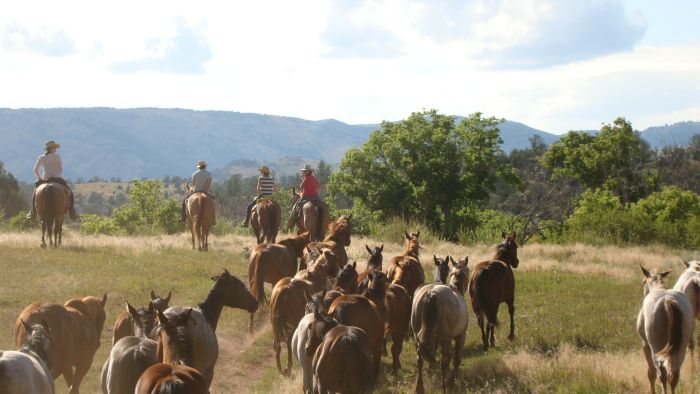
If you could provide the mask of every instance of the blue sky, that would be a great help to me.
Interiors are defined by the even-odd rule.
[[[334,118],[349,123],[373,123],[404,118],[411,112],[434,107],[444,113],[462,115],[477,111],[522,122],[550,132],[595,128],[623,115],[638,128],[700,118],[700,1],[618,0],[375,0],[283,2],[156,1],[107,3],[81,0],[68,3],[45,1],[6,2],[0,6],[0,107],[154,107],[228,110],[320,119]]]

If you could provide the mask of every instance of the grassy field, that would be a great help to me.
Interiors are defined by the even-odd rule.
[[[456,392],[582,392],[642,392],[647,389],[646,367],[634,325],[642,297],[640,265],[674,270],[669,283],[673,282],[682,269],[681,258],[694,258],[693,252],[654,246],[625,248],[576,245],[535,245],[520,248],[520,266],[516,271],[516,339],[512,344],[506,340],[507,324],[499,329],[497,349],[484,353],[480,348],[480,337],[474,316],[470,313],[466,351]],[[109,351],[112,325],[127,300],[136,305],[144,305],[152,288],[160,295],[173,291],[172,305],[194,305],[203,300],[211,284],[210,277],[219,273],[225,267],[243,279],[247,272],[247,255],[254,242],[252,237],[231,236],[211,237],[209,254],[191,252],[186,235],[155,237],[86,237],[69,230],[59,251],[38,249],[40,235],[33,233],[0,233],[0,264],[4,279],[0,294],[0,349],[13,349],[13,323],[23,307],[35,300],[62,302],[74,296],[108,294],[107,319],[100,348],[82,388],[84,393],[99,393],[99,373]],[[217,330],[221,349],[211,393],[256,392],[300,392],[301,386],[297,363],[293,377],[280,379],[274,366],[271,334],[268,321],[262,321],[253,337],[246,333],[248,314],[239,310],[225,309]],[[377,389],[380,393],[411,392],[414,384],[415,352],[414,342],[407,342],[402,355],[403,370],[395,377],[385,374]],[[426,243],[423,260],[430,278],[432,254],[470,257],[470,265],[492,256],[492,246],[466,247],[443,242]],[[375,245],[378,241],[355,237],[348,251],[350,258],[365,262],[364,243]],[[690,362],[685,364],[681,385],[681,392],[691,392]],[[386,244],[384,257],[400,253],[401,245]],[[439,392],[439,380],[427,379],[427,391]],[[67,393],[66,384],[60,379],[56,385],[58,393]],[[506,308],[502,306],[500,320],[508,322]]]

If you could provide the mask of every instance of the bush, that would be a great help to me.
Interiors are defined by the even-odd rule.
[[[407,221],[401,218],[394,217],[385,222],[375,221],[369,222],[370,235],[375,238],[387,242],[403,243],[405,239],[405,232],[415,232],[420,231],[420,241],[424,244],[428,244],[441,239],[425,225],[414,221]],[[353,224],[355,218],[353,215]]]
[[[501,242],[501,235],[503,231],[509,231],[513,228],[521,228],[524,223],[524,218],[509,214],[501,211],[493,210],[483,210],[476,213],[475,218],[476,224],[472,229],[463,228],[458,235],[458,242],[466,244],[472,244],[477,243],[492,244]]]
[[[100,234],[111,235],[116,235],[119,231],[119,227],[116,225],[114,220],[110,218],[106,218],[95,214],[83,214],[81,217],[80,229],[79,230],[81,234],[94,235]]]
[[[136,233],[137,229],[141,223],[141,217],[137,208],[129,204],[125,204],[115,209],[112,213],[112,215],[114,222],[119,228],[124,230],[128,234],[132,234]]]
[[[36,227],[36,222],[26,218],[28,211],[22,210],[14,216],[9,219],[7,223],[9,229],[17,231],[24,231],[32,229]]]
[[[181,204],[178,200],[172,199],[167,199],[157,207],[155,215],[156,224],[162,228],[167,234],[173,234],[182,230],[184,225],[180,222],[181,210]]]

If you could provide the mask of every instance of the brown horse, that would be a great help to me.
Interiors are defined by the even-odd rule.
[[[378,271],[382,271],[383,258],[382,254],[384,246],[382,243],[379,247],[370,248],[369,246],[365,245],[365,247],[369,255],[365,271],[359,274],[358,279],[358,283],[357,292],[360,293],[364,292],[367,288],[369,281],[367,277],[370,272]]]
[[[274,201],[268,200],[261,200],[253,207],[251,215],[251,225],[257,240],[257,244],[268,243],[275,243],[281,221],[281,211],[279,206]]]
[[[104,326],[105,316],[104,308],[107,298],[106,293],[101,300],[91,296],[71,299],[63,305],[48,303],[36,302],[25,307],[16,321],[15,330],[15,342],[18,348],[22,346],[28,338],[23,327],[23,321],[29,324],[40,324],[44,320],[50,328],[51,339],[55,349],[50,356],[50,364],[54,380],[62,375],[70,389],[71,394],[79,394],[79,387],[82,380],[90,368],[95,353],[100,345],[100,335]]]
[[[187,193],[192,193],[187,200],[187,220],[192,236],[192,249],[195,250],[195,239],[199,251],[208,251],[208,236],[211,228],[214,222],[215,214],[215,206],[213,198],[206,193],[200,192],[193,192],[193,188],[189,185],[186,185]]]
[[[311,298],[310,287],[311,289],[311,283],[305,280],[297,279],[286,277],[277,282],[273,289],[270,300],[270,314],[272,329],[274,336],[273,343],[278,371],[282,374],[288,375],[291,371],[292,363],[292,335],[305,313],[305,308],[306,304]],[[280,356],[282,343],[287,344],[287,368],[283,371],[281,367]]]
[[[70,192],[67,188],[60,184],[55,182],[48,182],[40,185],[36,190],[36,197],[35,201],[37,214],[40,219],[42,228],[42,236],[41,247],[46,248],[45,236],[48,234],[49,242],[50,246],[57,247],[61,245],[62,239],[62,227],[65,215],[69,210]]]
[[[384,323],[382,314],[376,304],[364,296],[355,294],[339,296],[330,306],[328,313],[334,317],[340,324],[362,328],[367,333],[369,340],[369,351],[371,356],[373,369],[373,376],[376,380],[379,376],[384,335]]]
[[[156,322],[156,315],[155,310],[165,311],[168,307],[171,296],[171,291],[166,298],[157,297],[151,289],[151,302],[146,306],[135,308],[127,302],[127,308],[117,317],[113,329],[112,347],[121,338],[127,336],[147,337],[154,340],[156,336],[154,330]]]
[[[309,232],[311,241],[322,241],[325,229],[328,227],[329,220],[329,213],[327,205],[320,201],[307,201],[302,207],[300,216],[294,220],[294,215],[291,214],[286,229],[290,230],[296,225],[298,228],[298,233]],[[290,211],[292,211],[296,203],[302,197],[292,188],[292,196],[290,204]]]
[[[371,359],[369,353],[369,342],[367,333],[360,328],[352,326],[337,325],[327,330],[333,324],[324,324],[324,329],[311,329],[315,336],[323,333],[323,339],[317,347],[313,357],[312,366],[315,378],[315,392],[322,393],[334,392],[347,393],[370,393],[375,379],[373,375]]]
[[[170,365],[161,363],[153,365],[144,371],[139,379],[135,389],[135,394],[209,394],[209,390],[201,373],[194,369],[185,365]]]
[[[342,295],[349,294],[353,294],[357,293],[357,279],[358,275],[356,269],[356,261],[351,264],[347,264],[341,271],[335,281],[335,286],[332,290],[325,292],[321,298],[324,306],[323,310],[326,312],[334,300]]]
[[[297,236],[285,239],[275,244],[261,244],[256,246],[249,259],[248,276],[249,284],[251,293],[258,303],[262,312],[266,303],[264,288],[264,283],[269,283],[274,286],[280,279],[287,277],[293,277],[297,271],[299,267],[298,259],[302,258],[306,246],[309,242],[309,234],[305,233]],[[252,334],[254,327],[254,314],[250,315],[249,330]]]
[[[425,283],[425,275],[424,270],[419,260],[419,249],[421,249],[418,237],[420,232],[410,234],[405,233],[406,245],[406,249],[402,255],[393,257],[389,265],[387,272],[387,277],[392,284],[397,284],[403,286],[412,298],[416,289]]]
[[[331,285],[329,277],[329,267],[335,264],[334,259],[335,257],[333,253],[330,249],[323,249],[320,256],[309,268],[298,271],[294,276],[295,279],[302,279],[308,281],[311,287],[310,289],[313,294],[323,290],[327,290],[331,288]]]
[[[488,350],[489,344],[493,347],[495,346],[495,327],[498,323],[497,317],[499,305],[504,302],[508,305],[508,310],[510,317],[510,332],[508,338],[511,342],[515,338],[514,307],[515,281],[512,268],[517,268],[519,263],[517,252],[518,246],[515,239],[516,232],[507,237],[504,231],[502,234],[503,242],[497,245],[495,254],[492,260],[484,261],[475,265],[469,284],[469,291],[471,299],[472,307],[477,317],[477,321],[481,330],[484,350]],[[487,320],[487,326],[484,328],[484,316]]]
[[[322,242],[311,242],[308,246],[309,249],[315,248],[319,250],[326,248],[331,249],[337,257],[338,259],[337,269],[331,266],[329,268],[329,274],[332,278],[338,275],[339,269],[348,263],[348,257],[345,248],[351,244],[351,237],[352,225],[351,221],[352,215],[344,215],[340,217],[334,222],[328,225],[329,230],[329,234]]]

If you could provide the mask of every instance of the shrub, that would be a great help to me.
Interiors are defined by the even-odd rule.
[[[119,228],[124,230],[128,234],[134,234],[141,223],[141,217],[137,208],[129,204],[125,204],[117,208],[112,212],[112,216],[115,223]]]
[[[425,225],[411,220],[407,221],[398,217],[394,217],[384,222],[376,221],[369,222],[370,235],[375,238],[387,242],[404,243],[406,232],[415,232],[420,231],[420,241],[424,244],[428,244],[439,240],[439,237]]]
[[[476,225],[472,228],[463,228],[458,235],[458,239],[460,243],[471,244],[478,243],[491,244],[501,242],[501,235],[503,231],[509,231],[513,228],[521,228],[524,222],[523,218],[500,211],[494,210],[484,210],[476,212],[475,219]]]
[[[119,231],[119,227],[116,225],[114,220],[110,218],[106,218],[95,214],[83,214],[81,217],[80,229],[79,230],[81,234],[94,235],[100,234],[111,235],[116,235]]]
[[[9,229],[19,231],[24,231],[32,229],[36,227],[37,222],[31,220],[26,218],[28,211],[22,210],[14,216],[9,219],[7,223]]]
[[[183,226],[180,221],[181,209],[181,204],[178,200],[172,199],[167,199],[158,206],[155,213],[156,224],[162,228],[167,234],[173,234],[182,230]]]

